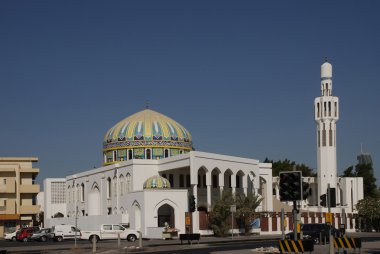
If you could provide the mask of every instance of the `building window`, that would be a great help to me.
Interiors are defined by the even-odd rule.
[[[3,179],[3,184],[6,185],[7,181],[7,179]]]
[[[112,188],[111,178],[108,178],[107,181],[107,198],[109,199],[111,198],[111,194]]]
[[[186,176],[186,187],[190,187],[191,185],[190,176],[188,173]]]
[[[331,102],[328,102],[328,115],[331,116]]]
[[[82,183],[81,186],[81,201],[84,202],[85,200],[85,192],[84,183]]]
[[[317,103],[317,118],[321,117],[320,116],[320,105],[321,104]]]
[[[112,208],[108,207],[110,208],[107,208],[107,214],[110,215],[112,214]]]
[[[179,179],[179,181],[180,179],[179,184],[182,189],[184,186],[184,175],[182,174],[180,174]]]
[[[213,188],[217,188],[218,186],[218,175],[212,175],[212,186]]]
[[[126,189],[127,189],[127,193],[130,193],[128,192],[132,191],[131,176],[129,173],[126,175],[127,184]]]
[[[147,149],[146,152],[146,158],[148,159],[152,159],[151,156],[151,149]]]
[[[236,175],[236,188],[240,188],[240,176],[238,175]]]
[[[130,149],[128,151],[128,160],[131,160],[133,157],[133,151],[134,150]]]
[[[170,157],[169,156],[169,150],[167,149],[165,149],[164,154],[164,158]]]
[[[198,173],[198,182],[197,187],[200,188],[201,186],[201,177]]]
[[[114,183],[113,192],[115,193],[113,193],[116,198],[117,194],[117,179],[116,175],[113,179],[113,185]]]
[[[174,187],[174,178],[173,174],[169,174],[169,180],[171,187]]]
[[[206,175],[203,175],[203,187],[206,188]]]
[[[323,124],[322,137],[322,146],[325,147],[326,145],[326,133],[325,124]]]

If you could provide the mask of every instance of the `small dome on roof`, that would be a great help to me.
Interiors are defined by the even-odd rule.
[[[144,182],[143,189],[167,189],[171,188],[170,181],[165,178],[161,176],[157,175],[149,178]]]
[[[327,60],[327,58],[324,63],[321,66],[321,78],[332,78],[332,66]]]

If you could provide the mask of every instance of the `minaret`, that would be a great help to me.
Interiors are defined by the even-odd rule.
[[[331,188],[336,188],[337,180],[337,166],[336,137],[336,123],[339,118],[339,101],[338,97],[332,96],[332,65],[326,60],[321,66],[321,96],[316,98],[314,102],[315,110],[315,119],[317,126],[317,166],[318,188],[318,197],[327,192],[327,188],[329,183]]]

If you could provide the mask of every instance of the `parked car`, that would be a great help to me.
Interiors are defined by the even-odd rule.
[[[62,225],[56,225],[52,227],[52,232],[54,235],[54,240],[60,242],[64,240],[65,239],[80,239],[81,237],[81,230],[72,225],[60,224]]]
[[[54,233],[53,233],[51,228],[42,228],[42,229],[32,234],[30,238],[29,239],[31,240],[35,240],[43,242],[54,239]]]
[[[4,235],[4,239],[7,240],[11,241],[15,241],[17,240],[16,236],[17,232],[21,230],[21,228],[11,233],[5,233]]]
[[[91,231],[87,231],[83,230],[82,233],[82,239],[86,239],[91,241],[91,243],[94,239],[96,241],[103,240],[116,239],[120,236],[121,239],[125,239],[129,241],[133,242],[137,240],[139,235],[138,231],[131,229],[127,229],[124,227],[118,224],[102,224],[99,230]]]
[[[21,228],[16,234],[16,238],[18,241],[22,241],[27,242],[32,235],[34,233],[38,231],[39,231],[39,227],[23,227],[25,228]]]
[[[315,244],[319,243],[320,242],[320,238],[321,236],[323,240],[326,238],[326,242],[329,242],[328,231],[329,233],[329,226],[326,224],[304,224],[301,226],[301,230],[303,233],[303,238],[305,239],[309,239],[313,240]],[[335,228],[336,227],[331,226],[331,235],[336,236],[341,236],[341,232]],[[287,234],[286,234],[285,238],[288,239],[294,239],[294,234],[295,233],[291,232]],[[298,238],[299,236],[301,234],[298,234]]]

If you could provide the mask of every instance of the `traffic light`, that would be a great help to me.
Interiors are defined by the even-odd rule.
[[[189,212],[195,212],[196,208],[195,196],[194,195],[190,195],[188,198],[189,210],[188,208]]]
[[[330,207],[336,207],[336,189],[334,188],[330,188],[330,191],[328,192],[329,194],[328,198],[329,198]]]
[[[302,200],[302,172],[300,171],[286,171],[284,172],[280,172],[279,174],[280,182],[279,184],[280,188],[279,192],[280,196],[280,201],[289,201]]]
[[[310,193],[310,189],[311,191],[309,183],[303,182],[302,183],[302,196],[303,200],[306,200],[308,197]]]
[[[327,205],[327,196],[328,195],[324,194],[320,196],[320,204],[321,206],[326,207]]]

